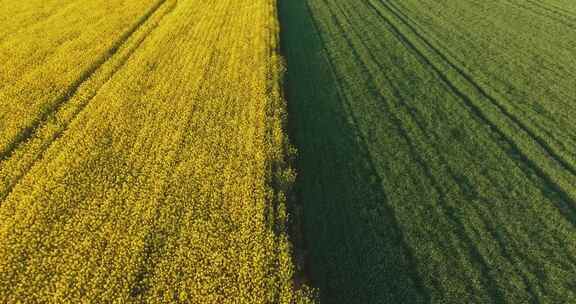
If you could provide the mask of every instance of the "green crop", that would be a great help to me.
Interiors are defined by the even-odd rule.
[[[576,6],[571,1],[472,0],[450,1],[422,0],[297,0],[280,2],[282,39],[288,67],[289,106],[295,143],[299,150],[299,177],[296,182],[303,211],[311,276],[326,303],[575,303],[574,279],[576,272],[576,126],[575,114],[576,82]]]

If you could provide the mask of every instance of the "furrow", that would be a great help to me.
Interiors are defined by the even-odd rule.
[[[403,127],[404,123],[387,105],[386,98],[381,94],[378,95],[373,98],[379,99],[381,104],[386,108],[387,116],[393,121],[393,125],[396,126],[398,134],[408,146],[410,152],[409,154],[422,171],[438,196],[439,207],[444,215],[455,227],[454,231],[458,231],[458,238],[463,242],[470,252],[470,256],[473,257],[486,287],[493,300],[500,303],[504,297],[499,291],[498,285],[489,274],[491,267],[467,233],[463,222],[450,211],[455,207],[448,206],[448,201],[445,191],[433,173],[433,169],[429,166],[427,161],[420,157],[420,149],[416,146],[407,130]],[[372,76],[372,72],[364,65],[364,74],[368,75],[373,85],[371,85],[373,91],[378,91],[377,84]],[[351,50],[353,50],[357,61],[364,62],[360,55],[356,52],[357,47],[352,44],[349,39],[347,39]],[[385,70],[371,53],[368,46],[364,44],[364,47],[370,54],[372,62],[376,63],[381,71]],[[411,110],[406,111],[419,127],[422,132],[426,133],[423,127],[415,117]],[[400,101],[402,99],[397,90],[392,88],[393,92]],[[440,152],[440,159],[445,163],[447,163]],[[344,9],[341,9],[341,14],[345,16]],[[353,33],[357,27],[351,26]],[[388,77],[384,75],[388,82],[392,83]],[[341,26],[340,30],[345,31]],[[357,38],[361,37],[356,33]],[[436,153],[439,153],[435,147]],[[408,106],[404,103],[404,107]]]
[[[526,291],[531,297],[530,302],[534,304],[540,303],[538,295],[539,294],[536,290],[536,286],[534,286],[528,276],[525,272],[525,269],[522,269],[523,265],[519,265],[514,262],[513,255],[518,255],[517,251],[511,254],[509,248],[512,246],[509,244],[504,242],[498,231],[495,227],[494,223],[487,219],[493,219],[493,214],[484,214],[484,212],[474,204],[471,205],[477,213],[481,217],[486,228],[492,239],[496,241],[500,250],[500,255],[505,258],[512,267],[514,271],[520,278],[525,287]],[[503,225],[503,229],[505,229],[505,225]],[[455,178],[455,175],[452,176]]]
[[[60,97],[55,100],[35,119],[7,144],[4,150],[0,151],[0,162],[8,157],[22,144],[32,137],[36,130],[44,123],[76,94],[81,86],[85,82],[93,76],[101,66],[105,64],[138,29],[168,0],[160,0],[155,4],[138,20],[138,22],[127,31],[99,58],[88,69],[84,71],[78,79],[70,85],[68,89]]]
[[[558,22],[570,28],[576,29],[576,20],[573,20],[573,17],[564,15],[540,4],[540,3],[527,0],[524,2],[520,2],[520,3],[515,0],[508,0],[508,2],[514,5],[519,8],[531,11],[535,14],[544,17],[549,18]]]
[[[344,86],[343,81],[339,76],[329,51],[321,30],[308,1],[303,1],[305,7],[318,40],[323,52],[327,57],[326,64],[333,79],[336,84],[337,99],[342,101],[342,105],[351,116],[352,121],[348,121],[351,125],[353,134],[358,137],[358,142],[357,146],[360,158],[365,160],[370,168],[376,168],[367,147],[367,140],[363,134],[358,129],[358,122],[352,111],[349,99],[343,91]],[[413,250],[407,243],[403,231],[397,231],[399,240],[397,244],[407,260],[407,264],[413,266],[413,271],[407,268],[403,270],[408,273],[407,275],[412,281],[419,294],[410,296],[421,299],[424,303],[429,302],[431,296],[428,289],[415,269],[417,266],[417,262]],[[373,207],[380,214],[382,219],[389,219],[394,222],[390,225],[400,227],[395,214],[395,210],[389,205],[387,195],[382,190],[383,201]],[[381,175],[374,171],[374,176],[377,180],[373,183],[378,187],[381,187],[383,182]],[[388,234],[384,239],[391,238]],[[341,32],[346,34],[346,31]]]
[[[412,41],[403,34],[396,25],[392,22],[381,12],[380,8],[371,1],[369,3],[374,9],[392,29],[397,37],[427,65],[432,69],[449,89],[464,102],[471,112],[487,125],[502,139],[511,147],[510,153],[519,157],[521,162],[525,164],[543,180],[549,188],[554,189],[562,198],[565,203],[558,207],[561,214],[572,224],[576,225],[576,202],[572,193],[567,191],[563,186],[559,185],[555,179],[543,169],[530,157],[523,153],[518,144],[507,136],[506,133],[490,120],[486,114],[472,100],[469,96],[460,89],[427,56],[418,49]],[[576,175],[576,170],[575,172],[569,164],[554,154],[549,154],[555,162],[563,166],[569,172],[573,175]],[[528,134],[532,134],[528,129],[521,124],[517,125]],[[480,92],[484,92],[477,84],[469,83]],[[508,114],[504,114],[514,122],[518,122],[516,118]],[[448,62],[457,72],[462,70],[452,65]],[[470,82],[470,77],[459,74]],[[544,145],[544,150],[554,153],[550,150],[545,148],[548,145]],[[494,100],[491,101],[500,109],[501,109]],[[539,143],[540,143],[536,138],[532,137]]]
[[[156,267],[163,255],[163,251],[167,244],[167,241],[162,241],[166,232],[162,232],[162,228],[159,223],[160,221],[160,207],[157,207],[154,219],[154,224],[146,234],[142,262],[132,284],[131,293],[131,298],[134,299],[136,298],[145,299],[150,286],[150,282],[144,279],[154,274]],[[212,51],[209,56],[207,68],[203,69],[198,84],[200,86],[207,80],[210,74],[211,67],[215,67],[216,52]],[[181,160],[175,159],[170,167],[174,169],[170,172],[165,180],[173,180],[176,174],[175,170],[178,166]],[[176,157],[181,154],[185,147],[185,138],[181,138],[180,143],[177,148],[175,153]],[[161,197],[165,197],[169,192],[171,185],[163,183],[162,186],[163,189]],[[190,96],[190,99],[195,100],[201,95],[202,91],[199,87],[194,95]],[[194,115],[193,111],[190,111],[184,127],[189,125]],[[181,225],[175,225],[178,227],[176,231],[173,231],[173,235],[178,235],[182,227]],[[227,18],[221,18],[222,24],[216,28],[221,29]],[[164,205],[160,202],[159,206]]]
[[[554,14],[556,14],[572,21],[576,21],[576,15],[572,12],[570,12],[551,4],[546,5],[544,1],[527,0],[527,2],[532,3],[532,4],[550,12]]]
[[[413,159],[427,179],[438,196],[440,210],[455,227],[454,231],[465,231],[461,220],[451,215],[450,210],[452,207],[448,206],[445,191],[432,173],[432,169],[424,159],[420,157],[419,150],[411,138],[411,136],[403,126],[404,124],[400,118],[388,107],[386,97],[379,90],[376,82],[362,57],[358,52],[358,47],[348,38],[348,27],[354,34],[357,27],[353,26],[344,27],[338,19],[334,20],[348,45],[349,49],[353,54],[357,62],[361,63],[362,73],[369,78],[371,91],[379,94],[372,96],[384,107],[388,117],[396,128],[396,132],[407,146],[409,151],[410,158]],[[487,276],[489,267],[487,263],[471,239],[464,233],[458,233],[458,239],[466,245],[476,259],[477,265],[483,276],[486,285],[491,295],[497,299],[501,299],[502,295],[498,291],[497,285],[491,277]],[[426,303],[430,301],[430,294],[419,275],[413,274],[412,278],[420,291],[420,294],[424,295]],[[348,112],[353,121],[356,126],[360,126],[358,120],[350,102],[349,98],[343,98],[348,108]],[[377,61],[366,44],[363,41],[363,46],[371,56],[372,61],[379,66],[380,72],[385,70]],[[366,137],[361,131],[357,134],[364,146],[366,146],[367,141]],[[370,153],[367,149],[366,154],[366,159],[374,166]],[[412,262],[416,266],[416,261],[413,255],[409,257]],[[345,9],[340,9],[340,14],[346,17]],[[404,246],[407,253],[411,251],[409,247]],[[356,32],[356,38],[361,41],[360,36]],[[390,79],[385,75],[384,76],[390,83]],[[392,206],[386,209],[393,210]],[[377,178],[381,181],[381,176]],[[452,254],[456,255],[458,253],[454,252]],[[336,14],[333,15],[335,19]]]
[[[44,121],[37,127],[27,140],[18,145],[7,158],[0,162],[0,204],[10,194],[12,190],[27,173],[43,156],[45,151],[64,134],[70,125],[90,103],[104,85],[114,77],[124,66],[139,47],[161,22],[177,5],[177,1],[166,0],[172,5],[165,6],[163,12],[159,9],[155,11],[159,13],[154,23],[147,28],[143,25],[138,29],[145,29],[142,33],[135,31],[115,53],[78,87],[73,96],[52,113],[48,114]]]
[[[563,151],[570,150],[565,148],[575,142],[564,139],[558,139],[556,134],[554,134],[549,130],[550,126],[549,124],[544,125],[540,120],[536,121],[533,112],[527,112],[525,108],[522,105],[515,102],[511,102],[506,104],[512,107],[515,112],[516,116],[526,115],[526,119],[530,119],[530,122],[526,124],[532,126],[534,134],[540,132],[540,136],[549,140],[549,146],[554,146]],[[404,12],[402,7],[396,3],[388,2],[389,6],[394,8],[399,15],[403,17],[405,21],[413,26],[415,32],[419,32],[421,36],[427,36],[429,45],[434,45],[436,50],[443,50],[446,58],[450,58],[455,61],[451,63],[456,66],[463,66],[467,63],[457,59],[456,53],[451,51],[449,47],[443,43],[443,41],[437,39],[433,40],[432,39],[434,32],[424,26],[420,26],[418,22],[412,17]],[[564,133],[563,136],[572,139],[576,139],[573,135]],[[570,113],[569,111],[562,116],[570,120]],[[571,107],[570,103],[566,103],[562,105],[565,108]],[[495,94],[503,97],[505,94],[500,91]],[[566,124],[567,120],[562,120],[561,123]],[[521,46],[517,45],[512,48],[521,48]],[[512,86],[514,85],[508,82],[507,86]],[[566,157],[571,157],[572,160],[574,155],[569,155]],[[499,81],[503,81],[503,79],[493,79]],[[553,120],[559,124],[560,121]],[[563,77],[559,74],[555,76]],[[492,73],[490,76],[494,76]]]
[[[566,170],[570,172],[574,176],[576,176],[576,169],[567,161],[555,152],[553,148],[540,136],[536,134],[517,117],[511,113],[499,102],[492,96],[466,72],[462,68],[455,64],[442,52],[434,46],[411,25],[392,3],[379,1],[381,5],[405,26],[432,52],[437,56],[468,83],[471,86],[502,113],[506,118],[515,124],[525,133],[536,141],[547,154]],[[400,35],[413,46],[423,56],[425,56],[406,35],[402,34],[402,32],[394,22],[387,18],[389,24],[393,25]],[[385,18],[380,9],[371,0],[369,4]],[[433,60],[427,58],[432,66]],[[441,70],[435,67],[440,74]]]

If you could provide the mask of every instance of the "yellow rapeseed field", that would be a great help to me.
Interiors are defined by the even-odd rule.
[[[88,1],[0,1],[0,54],[0,76],[0,303],[300,303],[311,301],[293,288],[294,269],[287,232],[287,194],[296,175],[288,162],[293,154],[284,131],[285,107],[281,89],[282,62],[278,54],[278,30],[276,4],[274,0],[146,0]]]

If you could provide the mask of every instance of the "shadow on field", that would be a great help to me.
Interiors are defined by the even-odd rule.
[[[279,0],[279,10],[282,33],[282,50],[287,62],[287,72],[286,76],[291,138],[299,150],[298,177],[295,190],[303,210],[303,231],[307,249],[311,285],[320,289],[321,303],[418,303],[429,302],[429,295],[418,276],[414,260],[396,220],[393,209],[389,207],[381,179],[372,164],[364,143],[349,120],[344,100],[338,93],[339,83],[333,76],[321,42],[305,0]]]

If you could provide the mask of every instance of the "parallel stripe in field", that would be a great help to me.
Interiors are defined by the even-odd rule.
[[[165,256],[164,250],[167,245],[165,241],[157,242],[163,238],[157,236],[165,234],[160,219],[161,208],[155,210],[155,220],[153,225],[144,237],[145,243],[143,251],[144,251],[142,262],[137,272],[135,281],[133,282],[130,295],[133,300],[146,297],[151,284],[146,278],[154,275],[158,265]],[[201,74],[197,82],[198,87],[195,94],[189,97],[193,100],[199,98],[203,92],[200,86],[208,81],[213,69],[218,68],[215,64],[218,54],[216,50],[212,50],[208,56],[206,68],[202,70]],[[219,18],[220,24],[215,24],[213,33],[223,30],[227,18]],[[182,138],[174,155],[179,156],[185,147],[185,138]],[[194,116],[194,110],[187,113],[185,126],[190,125]],[[168,174],[167,180],[172,180],[176,175],[176,170],[172,169]],[[169,194],[170,186],[167,184],[163,186],[163,196]],[[173,161],[172,168],[176,168],[182,160],[177,157]],[[174,233],[179,234],[182,227],[180,224]],[[229,15],[235,12],[228,11]]]
[[[130,29],[120,36],[120,38],[99,58],[86,70],[81,75],[78,79],[69,86],[62,96],[52,101],[47,109],[43,112],[25,128],[14,138],[8,144],[4,150],[0,151],[0,161],[7,158],[17,147],[30,138],[38,127],[47,120],[50,116],[75,95],[80,86],[92,76],[102,65],[108,61],[129,38],[168,0],[159,0],[156,4],[151,7]]]
[[[432,169],[428,165],[425,160],[420,157],[418,152],[418,147],[413,144],[407,131],[403,130],[403,124],[401,119],[388,110],[390,117],[398,128],[399,132],[408,144],[411,152],[416,162],[421,168],[436,190],[440,198],[441,205],[445,215],[455,226],[459,231],[465,231],[464,224],[461,219],[452,215],[446,203],[446,194],[432,173]],[[386,69],[379,62],[366,44],[362,39],[362,35],[357,32],[358,27],[352,26],[346,28],[356,34],[356,41],[361,41],[365,50],[371,55],[371,62],[377,65],[379,69],[374,72],[368,70],[369,64],[364,64],[366,74],[373,74],[380,75],[387,79],[395,97],[401,102],[406,112],[418,126],[421,132],[426,136],[430,136],[426,131],[426,129],[415,115],[393,84],[393,80],[388,77],[386,73],[380,73]],[[470,250],[471,254],[476,260],[493,296],[493,300],[497,302],[503,300],[502,295],[498,292],[498,288],[490,273],[493,269],[480,253],[477,247],[467,234],[461,234],[459,238],[466,243]],[[498,238],[496,230],[489,221],[485,221],[486,225],[490,225],[489,230],[495,240],[498,240],[500,247],[503,251],[503,255],[521,278],[527,288],[529,293],[533,296],[533,302],[536,303],[536,286],[532,286],[530,281],[524,272],[519,266],[515,264],[510,254],[506,249],[507,245],[502,243],[500,238]],[[450,176],[459,185],[458,177],[448,166],[448,161],[438,146],[435,145],[431,147],[441,161],[446,167]],[[352,43],[353,39],[347,39],[351,50],[355,53],[356,58],[359,62],[363,61],[356,51],[357,48]],[[488,220],[489,215],[481,215],[482,211],[480,208],[475,208],[478,215]],[[350,8],[341,8],[341,15],[346,16]],[[345,37],[347,32],[343,27],[339,27]],[[374,82],[373,89],[378,90],[376,83]],[[380,94],[379,99],[385,98],[384,95]]]
[[[450,211],[450,207],[446,205],[447,200],[445,191],[442,189],[441,185],[434,176],[433,171],[424,159],[420,157],[417,146],[412,141],[406,130],[403,130],[403,124],[401,119],[389,111],[390,117],[398,127],[400,133],[409,145],[412,154],[416,161],[432,184],[439,196],[439,200],[445,215],[451,222],[455,224],[455,228],[460,231],[465,231],[465,226],[461,219],[453,215]],[[493,301],[500,302],[503,300],[503,296],[499,293],[497,285],[490,273],[493,269],[479,251],[478,247],[474,243],[469,236],[464,233],[459,235],[460,239],[467,244],[472,255],[475,259],[486,283],[493,296]],[[426,128],[417,117],[403,98],[397,88],[393,86],[394,81],[387,76],[387,73],[383,73],[383,77],[387,79],[395,96],[401,103],[405,111],[418,126],[424,137],[435,136],[426,132]],[[434,150],[437,156],[445,167],[452,179],[461,189],[462,195],[466,195],[461,188],[465,187],[461,185],[455,172],[448,166],[449,162],[445,157],[440,148],[436,145],[430,145],[430,148]],[[521,276],[524,283],[530,289],[529,293],[535,296],[534,287],[530,286],[530,282],[523,272],[512,260],[509,254],[504,253],[509,262],[516,270],[517,274]],[[384,68],[370,51],[366,44],[365,47],[372,57],[372,62],[378,66],[380,71],[384,71]],[[503,243],[499,245],[504,251],[506,247]],[[482,211],[478,208],[475,208],[479,216]],[[346,10],[342,9],[341,14],[346,15]],[[357,27],[352,26],[352,31],[355,32]],[[495,230],[491,229],[491,233],[495,236]],[[356,33],[357,38],[363,37],[358,33]],[[481,217],[487,219],[489,215],[485,215]],[[491,224],[487,220],[486,225]],[[356,48],[351,45],[352,50]],[[361,60],[360,56],[357,60]],[[382,99],[385,96],[381,95]]]
[[[576,17],[574,16],[562,13],[544,5],[536,1],[527,0],[519,2],[516,0],[506,0],[510,3],[520,8],[528,10],[537,15],[554,20],[561,24],[573,29],[576,29]]]
[[[449,78],[429,57],[416,47],[416,45],[391,21],[383,14],[381,10],[373,1],[368,2],[390,26],[401,41],[432,69],[451,91],[459,97],[474,114],[486,124],[492,127],[490,129],[496,133],[512,147],[511,156],[515,155],[519,156],[522,163],[528,165],[529,170],[535,173],[551,188],[558,192],[562,197],[565,204],[557,206],[559,211],[567,220],[576,226],[576,198],[574,197],[573,188],[561,184],[535,161],[528,154],[524,153],[518,143],[489,118],[482,109],[475,104],[473,100],[454,83]],[[455,65],[443,54],[439,50],[429,43],[427,39],[420,34],[409,24],[384,2],[378,2],[382,5],[387,8],[387,11],[393,14],[405,25],[433,52],[438,56],[452,69],[458,73],[466,82],[495,106],[503,116],[507,118],[511,121],[530,137],[550,156],[551,160],[558,164],[572,176],[576,176],[576,169],[559,155],[539,136],[532,131],[516,117],[507,111],[495,98],[491,96],[461,68]]]
[[[485,85],[478,82],[474,78],[465,68],[454,62],[453,54],[447,53],[443,53],[440,48],[434,45],[434,43],[425,37],[426,32],[424,28],[418,26],[416,22],[398,8],[394,2],[380,2],[408,28],[410,32],[415,34],[431,51],[439,56],[441,60],[456,71],[468,83],[479,93],[498,108],[503,114],[540,145],[550,157],[554,158],[562,167],[576,177],[576,167],[568,160],[564,157],[550,144],[546,143],[543,135],[539,134],[528,124],[522,121],[521,118],[505,108],[502,102],[502,96],[496,97],[489,93]]]
[[[409,32],[414,34],[425,44],[425,48],[431,51],[439,57],[443,63],[454,69],[468,83],[473,86],[475,92],[479,93],[483,99],[487,99],[492,104],[501,112],[524,133],[541,146],[545,153],[555,160],[565,170],[569,171],[576,178],[576,169],[572,155],[565,155],[560,147],[562,143],[554,138],[547,138],[554,143],[546,143],[547,136],[552,137],[549,131],[540,127],[536,124],[531,127],[530,122],[524,121],[520,113],[513,113],[513,110],[508,110],[505,106],[505,98],[500,91],[495,91],[490,94],[490,88],[487,84],[477,81],[467,68],[461,62],[457,62],[455,55],[447,49],[442,50],[446,46],[435,45],[439,41],[433,41],[425,37],[431,33],[425,27],[421,26],[412,18],[408,15],[404,13],[397,3],[393,2],[386,2],[385,4],[381,2],[392,13],[407,27]],[[516,107],[515,111],[522,110]]]
[[[173,4],[161,12],[160,6],[146,19],[157,13],[161,13],[152,25],[143,32],[138,33],[146,22],[142,23],[130,36],[123,40],[122,44],[101,64],[81,83],[77,86],[72,94],[55,107],[53,111],[45,114],[43,118],[33,129],[30,134],[15,146],[0,162],[0,173],[0,177],[5,178],[4,183],[0,183],[0,204],[9,195],[12,190],[27,173],[42,157],[45,151],[67,130],[69,126],[86,107],[99,91],[126,63],[150,33],[158,26],[162,19],[174,9],[177,2],[169,0],[167,1]],[[10,166],[15,163],[19,163],[19,170],[15,170]],[[133,39],[133,45],[125,46],[132,42]],[[30,159],[30,154],[35,155]],[[35,150],[38,145],[42,146]]]
[[[546,152],[551,157],[557,162],[566,170],[576,177],[576,169],[562,157],[555,152],[553,148],[549,145],[538,135],[533,131],[517,117],[504,108],[498,100],[492,96],[461,67],[454,64],[447,56],[434,46],[407,21],[406,18],[392,3],[388,2],[378,1],[383,6],[399,20],[403,24],[423,42],[425,46],[440,58],[450,67],[455,71],[465,80],[478,92],[499,109],[504,116],[513,122],[523,131],[535,140]],[[436,67],[428,57],[416,47],[414,43],[392,22],[382,14],[380,10],[372,0],[368,2],[398,33],[411,47],[411,49],[420,54],[420,56],[425,57],[430,66]],[[444,75],[440,70],[436,68],[437,72]],[[447,75],[444,76],[449,81]],[[496,126],[492,122],[491,125]],[[469,96],[468,99],[472,100]]]
[[[43,154],[54,142],[60,138],[70,125],[86,107],[104,85],[113,78],[116,73],[122,68],[140,46],[159,24],[177,5],[177,0],[164,0],[146,15],[145,20],[132,30],[128,36],[108,52],[110,56],[96,67],[84,80],[73,87],[72,93],[55,106],[53,110],[44,114],[43,118],[36,124],[27,137],[23,138],[7,154],[4,158],[0,158],[0,173],[6,170],[15,172],[6,163],[15,162],[25,162],[20,167],[19,173],[15,176],[10,176],[9,180],[0,183],[0,205],[12,190],[34,165],[38,161],[42,159]],[[140,34],[139,32],[155,13],[160,14],[150,27]],[[55,131],[46,126],[52,122],[58,126]],[[33,150],[35,145],[42,145],[38,150]],[[35,155],[30,161],[30,153]],[[160,10],[163,3],[166,9]],[[134,40],[133,45],[125,46]],[[23,160],[25,155],[29,160]],[[111,65],[112,69],[105,69]],[[82,90],[89,90],[88,94]],[[64,110],[65,113],[58,113]],[[65,106],[70,108],[64,109]]]
[[[376,59],[362,39],[360,34],[356,32],[357,26],[346,26],[337,20],[337,16],[346,16],[347,8],[342,8],[337,4],[328,7],[336,7],[340,8],[340,13],[333,13],[335,22],[339,27],[340,31],[346,39],[350,49],[354,54],[358,62],[365,62],[357,51],[360,48],[352,42],[355,39],[347,39],[349,32],[355,34],[357,41],[361,41],[365,45],[361,46],[371,55],[371,62],[378,66],[378,71],[372,71],[368,68],[369,64],[363,63],[364,74],[368,75],[372,83],[371,89],[378,92],[378,96],[373,97],[382,104],[396,128],[399,135],[407,144],[411,157],[421,170],[425,177],[429,180],[431,185],[438,196],[439,205],[444,215],[454,227],[455,231],[462,232],[457,234],[458,239],[466,246],[473,261],[482,275],[481,278],[494,302],[498,303],[503,302],[504,298],[496,282],[490,273],[493,269],[485,258],[480,252],[478,247],[470,237],[465,232],[465,226],[461,219],[457,217],[451,212],[446,192],[441,185],[441,183],[435,176],[432,169],[425,159],[420,156],[418,146],[415,144],[407,130],[403,126],[403,122],[388,106],[384,96],[378,87],[372,75],[382,75],[381,71],[386,71]],[[436,147],[432,147],[445,165],[447,161]],[[418,125],[420,130],[424,132],[424,129],[410,111],[406,111],[414,120]],[[393,93],[400,101],[402,99],[397,90],[393,89]],[[423,284],[419,289],[424,295],[428,294]],[[393,82],[384,73],[384,77],[391,83]],[[350,116],[355,117],[353,111],[350,111]],[[403,107],[408,106],[403,101]],[[349,98],[344,98],[349,103]],[[416,283],[421,279],[415,279]],[[450,173],[454,178],[454,173]],[[347,20],[348,25],[350,21]]]
[[[314,31],[319,40],[324,52],[328,58],[327,63],[332,77],[336,83],[337,94],[344,102],[351,117],[353,125],[359,126],[355,113],[351,110],[350,99],[344,91],[344,86],[336,71],[334,64],[334,58],[332,58],[323,37],[316,18],[310,18],[311,22],[314,27]],[[409,275],[419,293],[423,298],[424,303],[430,302],[431,298],[430,292],[419,275],[414,271],[409,271]],[[367,138],[360,132],[355,133],[360,140],[360,147],[365,159],[370,163],[372,167],[376,167],[367,148]],[[408,256],[406,257],[411,265],[416,265],[416,259],[411,249],[405,241],[395,244],[402,247],[402,251]],[[400,131],[403,137],[409,145],[417,162],[423,166],[423,170],[427,168],[424,161],[419,159],[409,138],[404,131]],[[340,29],[343,36],[347,37],[348,30],[355,31],[355,27],[351,27],[343,28],[337,19],[336,14],[332,14],[333,19]],[[384,212],[394,215],[395,209],[385,205],[379,205],[374,207],[379,213]],[[359,62],[363,61],[350,40],[346,38],[347,43]],[[311,7],[308,1],[303,1],[309,16],[313,16]],[[378,172],[374,172],[379,184],[381,184],[382,178]],[[443,192],[435,184],[438,195],[442,196]],[[401,125],[396,117],[390,117],[396,121],[398,127],[401,128]],[[364,66],[365,72],[368,76],[371,74],[369,70]],[[332,7],[323,0],[325,7]],[[431,174],[426,175],[433,181],[434,180]],[[381,94],[378,98],[384,98]]]
[[[531,3],[536,6],[540,7],[543,9],[559,15],[569,19],[573,21],[576,21],[576,12],[567,10],[550,3],[544,2],[543,1],[527,0],[527,2]]]
[[[561,97],[547,110],[562,111],[542,116],[539,109],[535,114],[534,109],[522,103],[522,99],[527,97],[519,97],[510,95],[506,88],[498,88],[490,86],[483,77],[488,77],[479,66],[474,69],[465,62],[466,48],[453,50],[443,42],[436,32],[421,24],[422,20],[416,20],[403,10],[410,10],[397,2],[386,3],[392,8],[413,27],[413,31],[426,38],[428,44],[436,50],[438,54],[442,54],[447,60],[436,58],[432,52],[430,60],[440,64],[446,75],[453,75],[454,71],[446,64],[448,60],[452,66],[460,67],[472,81],[467,83],[478,85],[484,91],[482,92],[475,88],[466,87],[467,79],[456,77],[451,81],[462,86],[473,101],[488,101],[488,103],[478,103],[478,106],[488,106],[486,114],[497,122],[500,120],[502,109],[509,114],[500,127],[508,129],[510,139],[515,139],[519,133],[524,146],[522,150],[536,158],[541,157],[535,162],[553,169],[548,171],[552,175],[560,174],[564,180],[564,189],[571,189],[576,187],[574,183],[566,185],[565,181],[574,179],[574,169],[571,173],[569,168],[575,168],[576,156],[570,146],[576,145],[574,134],[565,129],[558,129],[558,125],[571,125],[572,119],[570,114],[573,105],[570,101],[568,90],[563,90],[567,96]],[[568,79],[572,76],[563,75],[561,69],[566,63],[559,65],[554,60],[548,60],[544,68],[559,69],[555,74],[548,77],[562,77]],[[518,7],[506,6],[506,9],[527,13],[527,11]],[[528,47],[515,44],[507,48],[522,50]],[[576,48],[571,48],[567,44],[565,52],[573,53]],[[469,48],[475,46],[472,40],[467,43]],[[535,100],[541,99],[546,102],[546,97],[538,96]],[[423,49],[424,53],[431,50],[424,45]],[[501,48],[506,47],[500,41],[497,45]],[[532,51],[532,56],[539,56],[538,52]],[[545,83],[546,79],[541,77],[538,81]],[[525,17],[518,17],[522,22],[526,22]],[[527,145],[527,143],[535,141],[536,145]],[[493,104],[499,108],[492,108],[489,104]],[[506,86],[514,86],[511,82]],[[550,43],[554,42],[544,37]],[[418,45],[419,39],[414,41]],[[411,31],[407,30],[408,37]],[[550,150],[556,157],[550,154]],[[550,59],[555,58],[549,55]],[[513,70],[507,72],[513,73]]]

